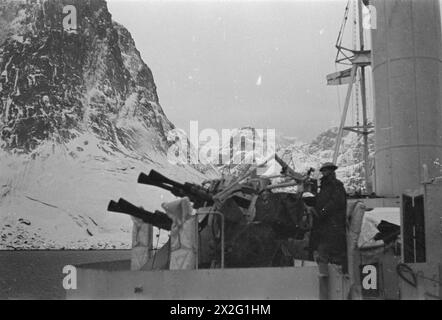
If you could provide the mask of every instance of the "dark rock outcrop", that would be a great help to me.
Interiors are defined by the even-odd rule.
[[[88,130],[107,143],[110,148],[116,151],[122,145],[129,150],[138,150],[140,141],[148,137],[154,148],[164,152],[167,146],[167,132],[173,127],[160,106],[152,73],[142,59],[129,32],[122,26],[113,22],[104,0],[93,0],[69,1],[63,0],[29,1],[4,1],[0,3],[2,26],[0,49],[0,146],[7,151],[28,152],[36,148],[41,142],[49,140],[59,143],[63,143]],[[70,31],[63,28],[63,6],[74,4],[77,14],[77,30]]]

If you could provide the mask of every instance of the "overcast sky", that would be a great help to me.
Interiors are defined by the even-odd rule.
[[[324,130],[339,123],[346,89],[342,87],[338,96],[337,86],[326,86],[325,76],[335,71],[334,59],[336,54],[335,43],[348,0],[295,1],[274,1],[197,1],[108,0],[108,6],[114,20],[124,25],[131,33],[144,60],[153,72],[161,105],[169,119],[178,127],[189,132],[189,120],[198,120],[200,129],[213,128],[218,130],[249,125],[259,128],[275,128],[278,132],[308,141]],[[350,20],[346,30],[347,46],[352,47],[352,29]],[[350,108],[348,123],[356,119],[356,112]],[[338,65],[338,71],[347,67]]]

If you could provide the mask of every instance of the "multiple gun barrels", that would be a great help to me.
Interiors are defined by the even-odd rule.
[[[192,183],[187,182],[183,184],[170,179],[164,176],[155,170],[151,170],[149,174],[140,173],[138,179],[138,183],[156,186],[169,191],[177,197],[183,197],[187,196],[194,204],[194,208],[197,209],[204,206],[209,206],[213,204],[213,195],[203,187]],[[111,200],[108,205],[107,211],[116,212],[126,214],[142,220],[143,222],[148,223],[158,228],[166,230],[171,230],[172,223],[172,219],[168,217],[166,213],[157,210],[153,212],[148,211],[129,202],[122,198],[119,198],[118,202]]]

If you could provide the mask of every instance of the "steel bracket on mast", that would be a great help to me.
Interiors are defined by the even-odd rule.
[[[366,130],[366,129],[371,128],[373,128],[373,126],[366,127],[365,129],[363,128],[365,127],[361,126],[359,127],[344,127],[343,130],[354,132],[358,134],[364,135],[368,135],[375,132],[373,131],[375,130]],[[364,130],[358,130],[358,128],[360,128]]]
[[[345,57],[338,59],[336,59],[335,63],[348,64],[355,64],[359,66],[366,66],[371,65],[371,50],[352,50],[341,46],[337,46],[338,52],[339,52]],[[344,52],[348,52],[347,54]]]
[[[361,51],[354,51],[354,56],[349,59],[352,63],[353,64],[355,64],[359,66],[366,66],[371,65],[371,51],[369,50],[365,50]]]

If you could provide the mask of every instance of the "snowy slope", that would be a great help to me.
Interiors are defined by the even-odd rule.
[[[332,161],[337,133],[337,128],[332,128],[322,133],[315,139],[309,143],[299,143],[283,146],[279,149],[278,153],[282,155],[284,160],[294,166],[296,171],[301,172],[306,172],[310,167],[318,169],[322,163]],[[352,132],[344,131],[343,137],[337,162],[338,167],[337,176],[344,184],[348,192],[352,193],[357,190],[364,187],[363,142],[363,137]],[[369,135],[369,160],[371,164],[374,154],[374,135]],[[318,176],[318,170],[314,173]]]
[[[123,154],[111,154],[98,148],[100,142],[92,135],[85,135],[63,146],[50,144],[44,144],[30,156],[1,155],[1,167],[0,194],[2,199],[0,209],[1,248],[128,248],[131,243],[131,219],[121,214],[107,212],[106,208],[110,199],[124,198],[149,210],[159,209],[162,202],[172,200],[173,196],[162,189],[137,184],[136,179],[140,172],[147,172],[153,168],[178,181],[198,181],[203,177],[191,168],[184,168],[178,171],[173,166],[154,164],[147,164]]]
[[[162,110],[151,71],[143,61],[129,32],[122,26],[112,21],[104,0],[88,0],[74,2],[81,17],[77,32],[67,34],[61,24],[64,1],[56,0],[43,2],[2,0],[0,4],[0,243],[0,249],[49,248],[83,249],[94,248],[128,248],[131,244],[131,221],[129,217],[105,211],[109,200],[122,197],[149,210],[159,209],[161,202],[173,199],[172,195],[157,188],[136,184],[137,175],[153,168],[174,179],[197,182],[204,178],[203,174],[188,165],[172,166],[167,160],[168,134],[174,127]]]

